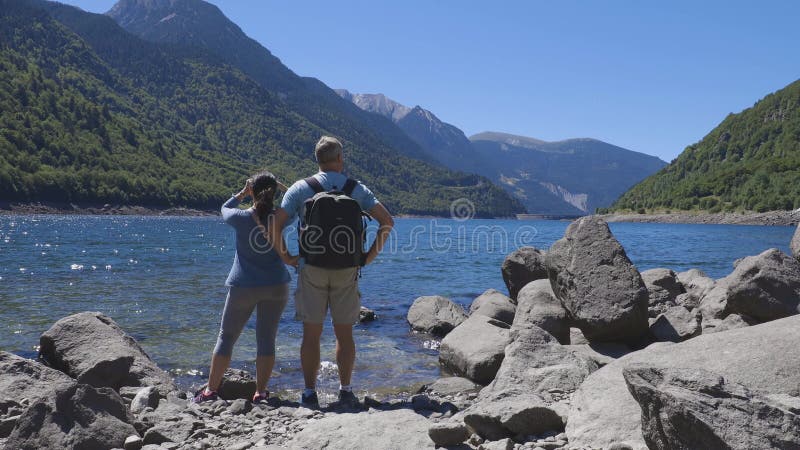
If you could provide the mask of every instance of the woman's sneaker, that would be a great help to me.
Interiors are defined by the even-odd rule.
[[[261,392],[256,392],[253,397],[252,399],[252,403],[255,404],[265,404],[268,402],[269,398],[269,391],[265,391]]]
[[[209,402],[215,401],[219,399],[219,397],[216,391],[208,391],[204,388],[197,392],[193,400],[194,403],[198,403]]]
[[[318,409],[320,405],[319,404],[317,393],[315,392],[308,394],[307,395],[304,391],[301,395],[301,399],[300,403],[305,407],[314,409]]]

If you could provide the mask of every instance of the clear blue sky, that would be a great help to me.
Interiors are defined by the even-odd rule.
[[[727,115],[753,105],[757,99],[800,78],[800,2],[796,1],[545,1],[459,1],[453,0],[351,1],[212,0],[230,18],[300,75],[317,77],[330,86],[363,93],[382,93],[411,107],[418,104],[434,112],[440,119],[458,126],[468,135],[487,130],[508,132],[548,140],[576,137],[593,137],[670,161],[690,144],[700,139]],[[89,11],[106,12],[114,0],[66,0]]]

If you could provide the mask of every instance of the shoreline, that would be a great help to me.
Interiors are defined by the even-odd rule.
[[[106,216],[172,216],[189,217],[193,216],[202,217],[219,216],[219,210],[205,210],[183,207],[170,207],[127,205],[95,204],[84,204],[49,202],[22,203],[0,202],[0,216],[17,215],[83,215]]]
[[[684,212],[644,214],[630,213],[620,213],[602,214],[597,216],[608,222],[651,223],[680,224],[711,224],[744,225],[789,226],[796,226],[800,221],[800,209],[791,211],[771,211],[760,213],[755,212],[737,213],[728,212],[724,213]]]

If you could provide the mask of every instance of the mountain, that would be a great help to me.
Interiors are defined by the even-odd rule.
[[[730,114],[715,128],[699,142],[689,146],[669,165],[626,192],[612,207],[616,210],[656,210],[675,209],[684,210],[699,209],[713,212],[745,210],[749,211],[788,210],[800,207],[800,79],[778,91],[768,95],[749,108],[737,114]]]
[[[599,140],[586,138],[547,142],[526,137],[490,132],[475,135],[470,138],[474,146],[485,160],[494,161],[493,167],[497,172],[496,176],[504,183],[529,193],[528,201],[523,203],[532,211],[532,205],[548,199],[540,193],[545,190],[559,198],[573,208],[587,214],[611,204],[632,185],[663,167],[666,163],[655,157],[625,149]]]
[[[296,179],[315,170],[311,149],[320,135],[332,131],[314,123],[261,84],[214,53],[200,47],[148,42],[127,32],[107,16],[87,13],[69,6],[37,0],[0,0],[0,199],[7,201],[40,201],[114,203],[215,208],[255,170],[266,165],[284,180]],[[349,173],[367,183],[394,213],[448,215],[451,202],[462,197],[472,199],[480,216],[505,216],[523,210],[506,193],[479,176],[456,173],[403,155],[372,133],[344,139]]]
[[[389,120],[369,114],[342,98],[317,79],[297,76],[267,49],[247,35],[214,5],[201,0],[120,0],[106,14],[131,33],[151,42],[175,44],[206,49],[228,64],[237,68],[277,96],[292,109],[316,125],[340,137],[357,142],[364,136],[411,157],[433,163],[434,159]]]
[[[494,132],[485,132],[467,138],[460,129],[439,119],[436,115],[418,106],[410,108],[392,100],[381,94],[354,94],[339,88],[338,94],[363,109],[392,120],[416,142],[439,162],[449,168],[482,175],[492,179],[521,201],[530,213],[562,215],[580,215],[593,212],[597,208],[609,206],[627,189],[667,164],[658,158],[628,150],[595,139],[572,139],[556,142],[547,142],[532,138]]]

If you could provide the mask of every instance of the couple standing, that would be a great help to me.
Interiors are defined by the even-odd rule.
[[[303,322],[301,361],[305,384],[300,403],[310,407],[320,407],[315,387],[320,363],[320,343],[325,317],[330,309],[336,340],[336,358],[340,380],[339,402],[345,405],[358,406],[358,400],[352,391],[351,379],[356,353],[352,327],[358,322],[360,307],[358,280],[360,267],[371,263],[381,251],[393,227],[393,218],[367,187],[345,176],[342,145],[335,137],[323,136],[315,146],[315,155],[320,171],[311,177],[296,182],[286,192],[279,208],[274,208],[273,202],[279,188],[285,189],[270,172],[261,172],[250,179],[244,189],[227,201],[222,208],[223,219],[236,230],[236,254],[226,285],[229,289],[223,312],[219,335],[213,352],[208,384],[195,397],[194,402],[215,400],[225,371],[229,365],[234,344],[254,310],[256,314],[257,357],[256,361],[257,385],[253,403],[267,402],[269,395],[267,387],[275,359],[275,342],[281,314],[288,300],[290,275],[285,266],[299,267],[295,297],[296,319]],[[283,228],[299,216],[300,220],[301,255],[290,255],[283,237]],[[378,221],[379,230],[368,252],[363,252],[362,212],[366,212]],[[348,234],[330,234],[349,222],[355,230]],[[249,196],[254,204],[250,209],[239,209],[239,204]],[[309,243],[315,236],[330,239],[333,246],[326,242]],[[316,223],[320,220],[339,223]]]

